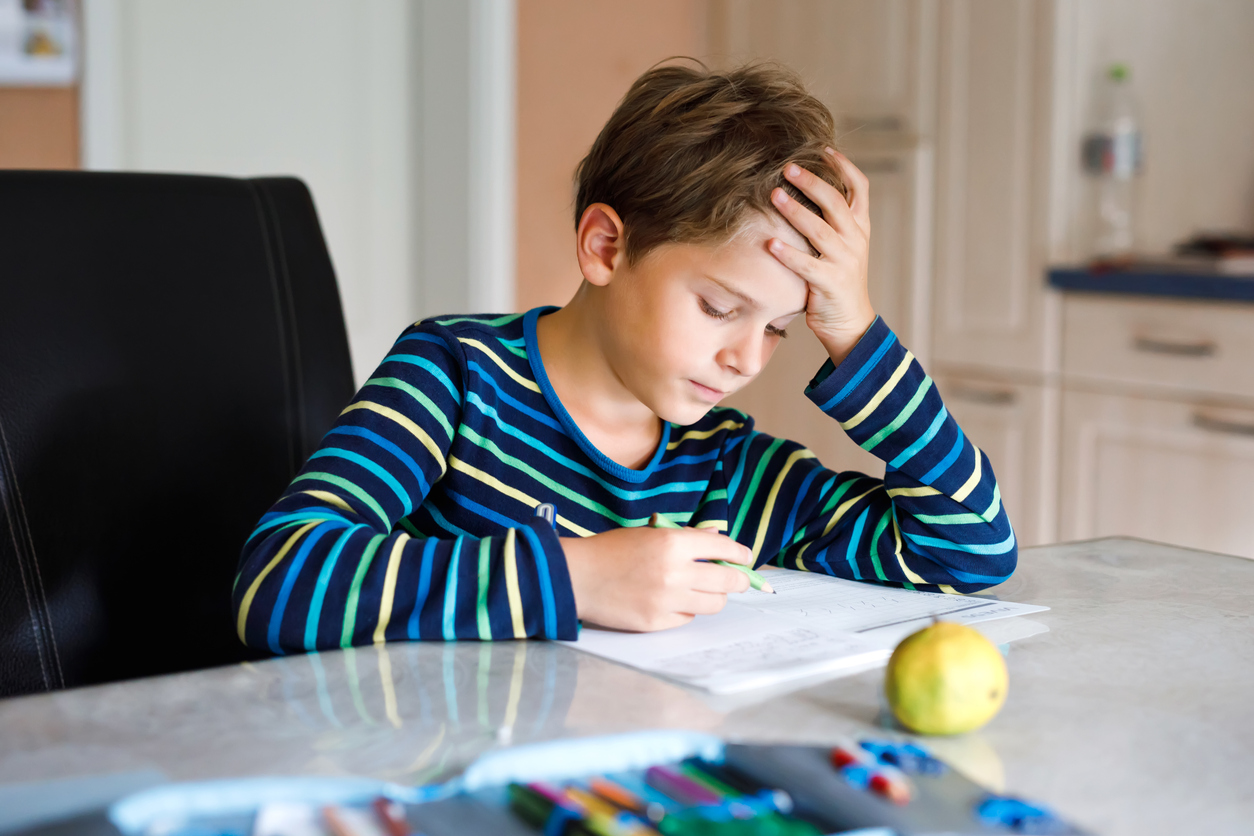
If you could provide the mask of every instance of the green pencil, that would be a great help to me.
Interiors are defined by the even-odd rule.
[[[753,589],[774,594],[774,590],[767,580],[759,573],[746,565],[717,559],[712,559],[710,562],[738,570],[746,574]],[[655,528],[679,528],[683,527],[658,513],[653,513],[648,524]]]

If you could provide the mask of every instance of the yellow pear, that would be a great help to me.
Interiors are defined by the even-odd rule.
[[[949,622],[937,622],[905,638],[894,651],[888,663],[885,684],[886,698],[896,718],[906,727],[921,734],[936,735],[960,734],[980,728],[999,711],[1007,695],[1008,675],[1004,659],[996,647],[977,631],[969,627]]]

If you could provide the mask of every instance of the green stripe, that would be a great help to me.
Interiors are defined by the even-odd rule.
[[[979,516],[986,522],[990,522],[996,517],[999,512],[1001,503],[1000,488],[998,483],[994,482],[994,494],[993,499],[986,511]]]
[[[757,466],[749,485],[743,494],[746,498],[739,511],[731,532],[729,536],[733,539],[737,539],[752,501],[756,495],[757,489],[767,466],[775,453],[783,443],[785,439],[777,438],[771,442]]]
[[[974,513],[965,513],[961,514],[933,515],[913,514],[914,519],[924,524],[943,525],[976,524],[985,524],[989,521]]]
[[[410,384],[397,378],[384,377],[368,379],[363,386],[377,385],[402,390],[419,402],[442,427],[445,431],[447,437],[451,439],[453,434],[453,429],[442,411],[422,392]]]
[[[707,503],[721,500],[726,501],[727,499],[727,492],[725,488],[707,493],[703,505]]]
[[[432,320],[438,324],[444,326],[460,322],[470,321],[480,323],[489,326],[500,326],[513,321],[525,315],[526,312],[506,315],[492,319],[485,319],[475,316],[464,316],[438,319]]]
[[[861,445],[866,450],[870,452],[889,435],[897,430],[910,418],[932,386],[932,379],[927,377],[911,399],[894,420]]]
[[[883,570],[879,555],[878,546],[879,540],[889,521],[893,508],[889,507],[882,516],[875,529],[870,542],[870,549],[874,572],[879,580],[884,581],[888,580]]]
[[[385,535],[374,535],[365,548],[363,552],[351,583],[345,605],[345,612],[340,646],[346,648],[352,646],[352,638],[354,632],[361,587],[374,557],[382,542],[386,539]]]
[[[425,539],[426,535],[422,533],[408,517],[406,517],[401,519],[399,523],[400,527],[412,536],[421,539]]]
[[[344,478],[334,474],[323,472],[309,472],[298,476],[292,480],[293,484],[300,481],[309,479],[324,481],[342,488],[364,503],[368,507],[376,513],[386,528],[391,529],[391,522],[382,508],[368,493],[355,484]]]
[[[476,603],[479,638],[483,641],[491,641],[492,637],[487,604],[491,549],[491,538],[484,538],[480,541],[479,552],[478,581],[478,591]]]
[[[503,464],[523,472],[549,489],[594,512],[617,523],[620,527],[635,527],[647,524],[649,517],[635,518],[625,518],[614,513],[604,506],[552,479],[526,462],[506,454],[492,441],[484,438],[464,424],[458,427],[458,433],[482,449],[489,451]]]
[[[527,356],[525,349],[515,346],[504,340],[500,340],[499,344],[507,350],[519,357],[525,359]]]

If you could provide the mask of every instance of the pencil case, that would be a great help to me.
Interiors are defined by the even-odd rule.
[[[531,744],[491,752],[477,759],[458,778],[432,786],[410,787],[362,778],[307,777],[246,779],[162,785],[122,798],[99,816],[92,834],[135,836],[441,836],[482,833],[503,836],[781,836],[929,834],[1083,834],[1045,806],[984,789],[916,743],[887,736],[849,740],[835,746],[734,744],[709,735],[678,731],[657,731]],[[53,836],[44,827],[25,836]]]

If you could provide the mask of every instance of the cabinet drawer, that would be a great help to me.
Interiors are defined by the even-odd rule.
[[[1065,299],[1062,368],[1065,376],[1117,382],[1163,391],[1174,390],[1254,398],[1254,305],[1235,303],[1221,304],[1104,296],[1094,297],[1070,296]]]

